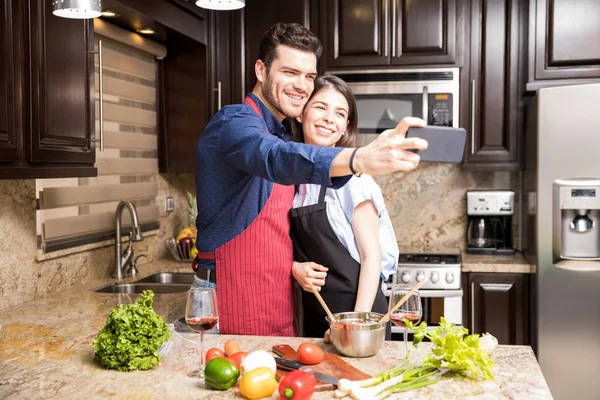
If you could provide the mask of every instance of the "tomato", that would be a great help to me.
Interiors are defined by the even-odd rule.
[[[227,360],[231,362],[237,366],[239,369],[243,360],[244,360],[248,353],[247,352],[239,351],[230,356],[225,358]]]
[[[318,346],[312,343],[302,343],[298,348],[296,357],[298,362],[305,365],[314,365],[320,363],[324,358],[324,353],[322,349]]]
[[[218,348],[211,348],[206,352],[206,356],[205,356],[207,364],[211,359],[216,358],[225,358],[225,355],[223,351],[222,351]]]

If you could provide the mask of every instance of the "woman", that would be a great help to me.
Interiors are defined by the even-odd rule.
[[[388,304],[382,290],[382,284],[396,269],[399,252],[391,222],[380,189],[371,176],[355,174],[342,188],[336,190],[313,184],[301,184],[297,189],[292,210],[291,231],[295,260],[299,262],[313,261],[314,269],[293,268],[294,277],[303,288],[302,301],[304,312],[303,332],[306,337],[328,337],[328,324],[325,319],[326,314],[305,281],[307,277],[320,286],[320,293],[332,312],[364,311],[387,312]],[[315,81],[315,88],[302,114],[292,125],[294,140],[320,146],[354,147],[358,126],[357,106],[353,94],[344,81],[334,76],[320,76]],[[386,329],[386,339],[390,338],[391,332],[389,324]]]

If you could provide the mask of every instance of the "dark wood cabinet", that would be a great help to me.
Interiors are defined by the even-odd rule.
[[[322,36],[325,46],[325,58],[326,68],[337,67],[354,67],[400,65],[429,65],[438,64],[455,65],[460,62],[457,51],[457,42],[461,41],[462,25],[464,21],[462,17],[463,0],[423,0],[419,1],[395,0],[332,0],[321,3]]]
[[[19,37],[19,2],[3,1],[0,5],[0,121],[0,161],[9,162],[16,162],[22,158],[22,99],[21,52]]]
[[[28,31],[30,78],[28,96],[30,104],[30,135],[28,161],[33,162],[82,164],[93,166],[95,160],[95,147],[92,143],[94,132],[94,59],[93,24],[91,20],[76,20],[56,17],[52,13],[52,3],[45,0],[30,0],[28,14]]]
[[[461,124],[469,133],[465,155],[464,166],[480,168],[503,169],[520,169],[520,160],[519,156],[523,114],[521,100],[524,93],[525,79],[525,49],[527,0],[471,0],[470,69],[468,91],[463,86],[461,108],[469,110],[469,119]]]
[[[77,177],[96,176],[94,136],[94,65],[92,21],[60,18],[53,15],[51,3],[43,0],[30,0],[26,2],[3,0],[0,4],[0,20],[2,24],[0,39],[0,55],[2,59],[0,70],[0,179]]]
[[[591,82],[600,82],[600,11],[600,2],[596,0],[530,0],[529,34],[529,71],[527,89],[534,90],[544,86],[560,85]]]
[[[524,345],[529,344],[529,274],[493,273],[468,273],[463,281],[467,283],[465,301],[465,310],[467,325],[470,333],[482,334],[488,332],[498,339],[499,344],[514,345]]]
[[[159,172],[164,173],[195,173],[196,166],[195,151],[198,141],[211,117],[208,115],[210,95],[207,86],[207,63],[206,46],[184,35],[180,35],[169,44],[167,55],[159,64],[159,153]]]

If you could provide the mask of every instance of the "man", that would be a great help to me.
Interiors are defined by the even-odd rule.
[[[298,118],[314,87],[317,60],[321,52],[321,43],[312,32],[298,24],[277,23],[267,32],[261,43],[255,67],[257,83],[242,105],[225,106],[212,118],[198,144],[196,181],[198,213],[197,222],[197,246],[199,253],[194,263],[196,270],[195,286],[217,285],[220,333],[283,336],[295,336],[292,265],[293,249],[289,234],[290,228],[289,211],[292,206],[295,184],[308,182],[340,188],[352,173],[384,174],[399,170],[406,171],[416,168],[420,158],[406,149],[424,149],[428,144],[417,138],[403,139],[408,126],[424,126],[424,121],[417,119],[404,120],[394,129],[382,133],[378,139],[360,150],[344,148],[325,148],[290,142],[290,136],[282,121],[287,117]],[[313,279],[324,278],[326,268],[320,270]]]

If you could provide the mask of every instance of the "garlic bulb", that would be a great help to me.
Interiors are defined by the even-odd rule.
[[[498,345],[498,342],[496,338],[492,335],[488,333],[485,333],[480,337],[479,341],[479,345],[481,349],[489,354],[490,354],[495,350]]]

